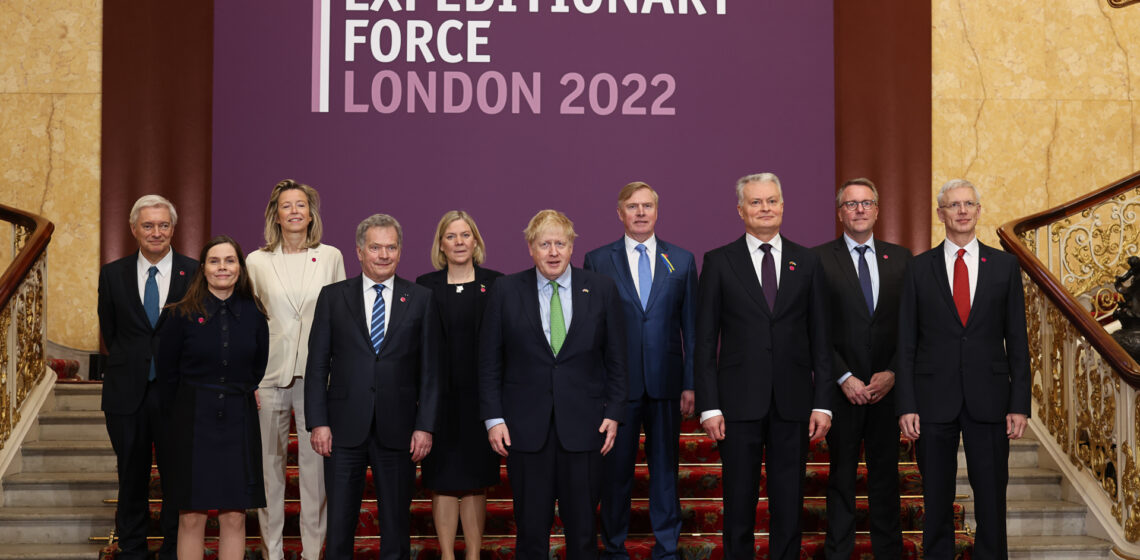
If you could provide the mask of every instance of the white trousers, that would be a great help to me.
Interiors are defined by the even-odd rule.
[[[263,447],[263,470],[267,507],[258,509],[258,517],[263,544],[268,560],[281,560],[283,556],[284,499],[286,484],[286,463],[291,410],[295,416],[298,438],[299,488],[301,511],[299,523],[303,550],[302,557],[306,560],[318,560],[326,532],[326,502],[323,460],[311,447],[309,432],[305,429],[304,402],[304,378],[296,378],[291,386],[283,388],[259,388],[260,404],[259,416]]]

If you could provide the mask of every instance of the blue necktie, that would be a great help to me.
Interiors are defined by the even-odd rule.
[[[638,243],[635,248],[640,254],[638,260],[638,283],[640,300],[644,310],[647,306],[652,282],[652,275],[646,245]]]
[[[159,272],[156,266],[151,266],[148,270],[148,277],[145,283],[144,290],[143,304],[146,315],[152,328],[156,326],[160,314],[159,305],[159,292],[155,275]],[[156,370],[153,358],[152,357],[150,368],[148,375],[148,381],[152,381],[156,379]]]
[[[380,346],[385,334],[385,328],[384,324],[385,318],[385,304],[382,295],[382,291],[384,287],[381,283],[374,285],[376,292],[376,299],[372,309],[371,326],[371,341],[375,352],[379,353]]]
[[[761,265],[761,279],[762,289],[770,310],[774,310],[774,307],[777,294],[777,283],[775,269],[774,258],[770,251],[774,248],[768,243],[763,243],[760,247],[764,254]]]
[[[873,314],[874,310],[874,301],[872,285],[869,266],[866,259],[866,253],[870,248],[865,245],[860,245],[855,248],[859,252],[858,271],[858,278],[869,313]]]

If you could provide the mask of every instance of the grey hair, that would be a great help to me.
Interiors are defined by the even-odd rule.
[[[852,179],[843,183],[837,192],[836,197],[836,208],[842,207],[842,198],[845,191],[849,186],[857,185],[867,187],[872,191],[873,201],[877,204],[879,201],[879,194],[876,187],[870,179],[861,177],[859,178]]]
[[[746,185],[752,183],[757,183],[768,182],[773,183],[776,187],[781,200],[782,200],[782,188],[779,178],[773,173],[764,172],[747,175],[737,180],[735,188],[738,200],[738,205],[744,204],[743,195],[743,190]]]
[[[395,229],[397,236],[397,243],[398,247],[402,248],[403,233],[399,222],[393,217],[387,214],[374,214],[362,221],[358,226],[356,230],[356,246],[359,248],[364,247],[368,230],[377,227],[391,227]]]
[[[980,192],[976,186],[967,180],[963,179],[952,179],[942,185],[936,198],[938,206],[941,207],[946,193],[951,190],[959,188],[969,188],[973,190],[975,202],[980,202]]]
[[[149,194],[141,197],[134,203],[129,215],[129,225],[133,226],[137,225],[140,213],[143,208],[156,207],[166,208],[169,212],[171,220],[171,226],[176,226],[178,219],[177,213],[172,203],[163,196],[155,194]]]

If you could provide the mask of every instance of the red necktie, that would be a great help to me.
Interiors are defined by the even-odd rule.
[[[966,325],[970,310],[970,292],[969,275],[967,267],[963,257],[966,252],[966,249],[958,249],[957,256],[954,266],[953,291],[953,298],[960,318],[963,325]]]

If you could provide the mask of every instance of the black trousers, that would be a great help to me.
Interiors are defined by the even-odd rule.
[[[145,558],[147,554],[147,529],[149,518],[149,485],[153,455],[159,469],[163,498],[160,522],[163,540],[159,555],[161,559],[175,559],[177,547],[178,511],[172,501],[174,482],[169,475],[172,471],[168,466],[170,451],[167,446],[167,424],[158,381],[150,381],[139,410],[131,414],[105,413],[106,426],[117,460],[118,486],[118,505],[116,511],[116,532],[118,536],[120,552],[117,558],[128,559]]]
[[[407,560],[410,556],[410,506],[415,474],[415,467],[408,449],[389,449],[380,445],[375,435],[374,430],[361,445],[353,447],[338,447],[334,442],[330,456],[324,458],[327,512],[326,560],[353,559],[355,533],[359,519],[367,468],[371,466],[378,505],[378,522],[381,539],[380,559],[385,560]]]
[[[566,560],[597,559],[598,551],[595,516],[600,496],[602,469],[602,457],[599,450],[583,452],[572,452],[562,449],[552,420],[545,443],[539,451],[531,453],[510,450],[507,459],[508,474],[513,494],[514,515],[517,529],[516,556],[521,560],[550,559],[550,537],[556,499],[565,537]]]

